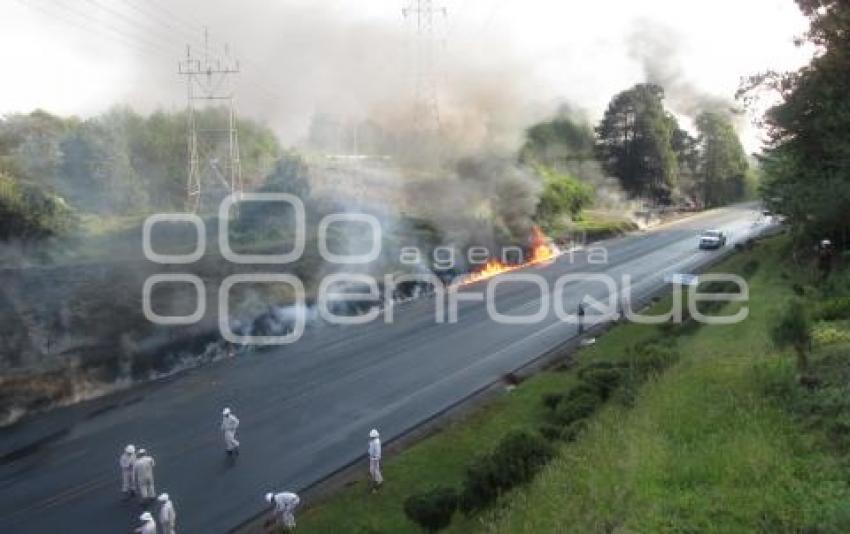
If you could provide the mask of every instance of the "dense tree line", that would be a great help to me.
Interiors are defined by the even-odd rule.
[[[158,210],[180,209],[184,203],[187,168],[187,121],[185,112],[172,113],[159,111],[145,117],[123,106],[89,119],[61,118],[39,110],[29,114],[10,115],[0,119],[0,170],[10,179],[56,197],[75,210],[103,215],[142,213]],[[278,140],[268,128],[249,120],[240,120],[238,124],[244,178],[249,187],[261,183],[281,153]],[[200,112],[196,118],[200,124],[222,123],[226,118],[226,110],[211,108]]]
[[[805,38],[816,46],[817,52],[810,64],[793,73],[766,73],[753,77],[740,93],[752,97],[758,89],[767,87],[778,92],[782,101],[768,111],[765,118],[769,129],[769,143],[763,163],[766,176],[762,188],[762,194],[768,206],[787,217],[800,241],[828,237],[846,246],[850,227],[850,99],[850,4],[846,0],[796,0],[803,13],[810,19],[810,28]]]
[[[564,109],[553,119],[534,125],[526,131],[525,141],[519,153],[520,162],[535,169],[544,185],[537,215],[539,221],[547,225],[566,213],[574,218],[593,200],[593,188],[598,185],[602,174],[616,177],[628,196],[659,205],[686,203],[706,207],[713,207],[740,200],[750,193],[750,173],[746,156],[728,114],[707,110],[695,118],[696,136],[681,128],[675,116],[664,109],[664,89],[655,84],[639,84],[614,96],[602,119],[595,129],[585,120]]]

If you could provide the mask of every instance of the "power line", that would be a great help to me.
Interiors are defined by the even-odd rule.
[[[410,0],[402,10],[403,17],[412,19],[414,23],[415,52],[414,111],[414,125],[419,129],[428,132],[437,132],[440,128],[440,118],[437,85],[437,68],[436,45],[434,36],[435,24],[435,18],[441,15],[445,19],[448,13],[445,7],[435,5],[433,0]]]
[[[99,24],[93,25],[89,17],[63,4],[55,3],[49,5],[63,8],[63,12],[59,12],[49,9],[46,5],[24,0],[18,0],[20,4],[29,9],[35,9],[49,16],[74,26],[88,34],[95,32],[112,41],[119,42],[145,54],[150,54],[154,50],[160,54],[165,54],[164,50],[158,46],[145,42],[136,40],[112,26]],[[68,17],[69,14],[77,16]]]
[[[180,34],[180,38],[185,39],[186,43],[199,48],[205,47],[219,56],[225,56],[229,54],[229,46],[225,44],[218,44],[211,40],[202,44],[198,38],[200,26],[192,24],[181,17],[163,5],[150,1],[143,7],[128,0],[124,0],[125,4],[138,13],[145,15],[151,21],[168,27]],[[264,97],[271,101],[275,101],[280,98],[285,91],[284,86],[270,87],[268,82],[277,85],[273,80],[265,80],[265,84],[253,78],[246,78],[244,76],[240,79],[260,91],[260,96]],[[267,72],[266,68],[246,59],[243,64],[256,66],[258,72]],[[161,11],[151,9],[150,5],[157,5]],[[154,17],[158,20],[153,21]]]
[[[211,58],[208,48],[208,33],[205,29],[204,38],[203,59],[193,56],[191,47],[187,46],[185,60],[178,63],[178,72],[187,78],[188,155],[187,168],[187,211],[195,213],[202,209],[203,187],[214,178],[223,184],[230,194],[240,194],[243,187],[232,77],[239,72],[239,63],[226,56],[222,58]],[[227,125],[216,128],[199,128],[196,118],[198,108],[210,103],[224,103],[228,111]],[[227,146],[223,154],[221,148],[222,144]],[[226,141],[221,140],[223,135],[227,136]]]

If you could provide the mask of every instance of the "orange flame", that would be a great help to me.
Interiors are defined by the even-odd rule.
[[[560,253],[556,246],[550,243],[539,227],[533,226],[530,241],[531,246],[530,249],[531,254],[528,260],[520,264],[513,265],[503,263],[496,259],[491,259],[478,271],[469,274],[462,283],[462,285],[468,284],[491,278],[499,274],[546,262],[553,261]]]

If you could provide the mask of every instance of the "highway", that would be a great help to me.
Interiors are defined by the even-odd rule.
[[[575,336],[577,326],[560,321],[551,310],[540,323],[504,326],[489,319],[483,302],[462,302],[456,324],[434,322],[434,298],[425,297],[396,306],[393,324],[376,321],[367,325],[309,328],[302,339],[296,343],[221,361],[166,380],[39,416],[0,434],[0,532],[21,534],[84,531],[92,534],[126,532],[138,525],[139,504],[121,500],[118,458],[127,442],[147,448],[155,458],[156,492],[167,491],[176,505],[180,532],[225,533],[266,508],[263,496],[269,490],[301,490],[365,454],[368,430],[377,426],[386,442]],[[564,255],[552,264],[534,266],[521,271],[541,274],[551,285],[565,273],[602,272],[619,281],[623,274],[631,275],[633,296],[646,296],[664,287],[664,274],[694,271],[723,252],[697,250],[697,235],[706,228],[720,228],[730,236],[728,247],[765,229],[755,205],[740,205],[701,214],[651,230],[602,242],[609,256],[606,265],[588,263],[587,250]],[[505,314],[531,314],[539,307],[540,290],[528,284],[504,284],[496,293],[498,310]],[[234,463],[226,458],[219,429],[221,408],[229,405],[241,420],[242,454]],[[572,282],[563,293],[565,310],[573,310],[584,295],[604,300],[607,291],[600,283]],[[462,292],[483,292],[484,282],[463,287]],[[44,435],[50,438],[24,449],[19,448]]]

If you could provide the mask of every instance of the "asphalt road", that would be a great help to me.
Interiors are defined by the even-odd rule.
[[[377,321],[368,325],[309,329],[298,343],[220,362],[168,380],[41,416],[1,432],[0,436],[0,533],[84,531],[92,534],[126,532],[138,524],[139,504],[121,501],[118,456],[129,441],[150,450],[156,461],[156,490],[170,493],[178,513],[179,531],[213,533],[229,531],[265,508],[264,493],[271,490],[300,490],[366,454],[368,429],[379,427],[385,442],[576,335],[576,326],[559,320],[551,310],[541,322],[527,325],[501,325],[489,319],[483,302],[462,302],[456,324],[434,322],[434,298],[423,298],[397,306],[393,324]],[[665,273],[692,272],[722,252],[697,250],[697,237],[701,230],[720,227],[730,235],[729,246],[765,229],[753,205],[728,208],[692,217],[651,231],[602,242],[609,254],[605,265],[588,263],[587,251],[561,256],[554,264],[534,266],[522,271],[541,274],[553,288],[556,278],[567,273],[593,272],[609,274],[616,280],[630,274],[635,299],[661,289]],[[540,290],[528,284],[503,284],[495,291],[498,310],[505,314],[532,314],[540,307]],[[218,427],[223,406],[230,406],[241,419],[242,454],[235,463],[227,460]],[[565,309],[571,312],[585,294],[603,300],[609,292],[599,283],[571,282],[562,294]],[[46,435],[40,444],[10,455],[16,447]],[[462,291],[483,293],[486,283],[467,286]]]

